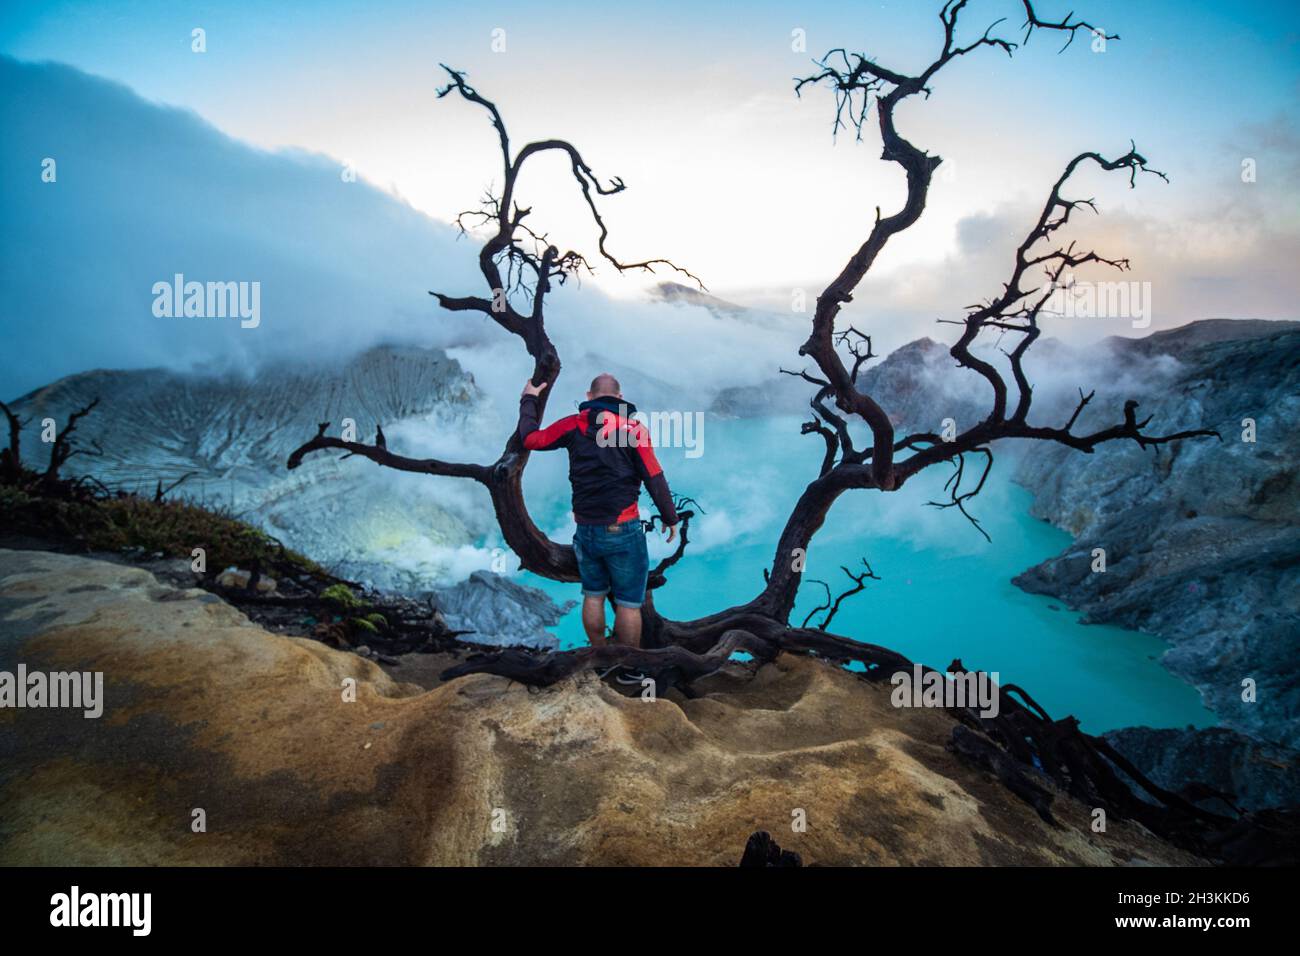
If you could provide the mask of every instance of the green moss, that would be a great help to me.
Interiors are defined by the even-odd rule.
[[[248,568],[256,560],[267,566],[289,564],[311,573],[322,573],[318,565],[303,556],[285,548],[271,536],[229,515],[180,500],[156,502],[148,498],[131,496],[84,500],[52,498],[6,486],[0,486],[0,527],[20,533],[77,542],[92,550],[117,551],[133,549],[193,560],[194,548],[204,548],[207,568],[213,570],[233,565]]]
[[[322,590],[320,594],[321,598],[336,604],[341,607],[350,609],[360,606],[360,602],[350,588],[342,584],[334,584]]]

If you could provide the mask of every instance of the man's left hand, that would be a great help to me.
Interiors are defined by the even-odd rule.
[[[677,534],[677,524],[665,526],[667,534],[666,542],[669,543],[673,542]]]
[[[544,382],[540,385],[534,385],[530,379],[527,379],[524,388],[522,395],[539,396],[546,387],[548,383]]]

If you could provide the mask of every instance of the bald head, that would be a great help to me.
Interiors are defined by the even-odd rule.
[[[589,399],[605,396],[610,397],[621,397],[621,386],[617,379],[609,373],[602,373],[593,378],[588,396]]]

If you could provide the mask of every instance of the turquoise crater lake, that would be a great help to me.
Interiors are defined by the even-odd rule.
[[[808,551],[804,585],[791,623],[799,623],[825,599],[825,590],[808,579],[824,580],[835,595],[852,585],[839,566],[859,571],[864,556],[882,580],[868,581],[866,590],[846,600],[830,629],[839,634],[889,647],[937,669],[960,657],[967,667],[999,672],[1000,680],[1021,685],[1055,718],[1074,714],[1091,733],[1132,725],[1159,727],[1209,726],[1216,722],[1197,691],[1162,668],[1159,658],[1168,645],[1156,637],[1108,626],[1080,624],[1075,614],[1050,598],[1028,594],[1011,584],[1011,578],[1071,544],[1067,534],[1029,515],[1030,493],[1008,480],[1013,467],[1005,445],[985,490],[969,507],[994,540],[989,544],[956,510],[927,507],[926,501],[946,498],[941,486],[952,472],[947,464],[934,467],[897,493],[853,492],[842,495]],[[656,592],[657,607],[666,616],[687,620],[747,600],[759,591],[787,512],[819,465],[824,447],[819,437],[799,435],[799,418],[722,419],[709,415],[700,456],[690,459],[682,448],[658,450],[673,491],[693,497],[704,510],[693,521],[686,557],[670,572],[668,585]],[[533,455],[525,488],[535,520],[560,541],[571,538],[565,453]],[[553,629],[564,648],[586,644],[576,609]],[[524,574],[520,580],[542,588],[558,602],[579,597],[578,587]],[[651,543],[652,564],[668,550],[660,534]]]

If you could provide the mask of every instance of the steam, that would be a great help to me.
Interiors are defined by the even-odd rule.
[[[427,293],[430,289],[457,294],[483,292],[475,242],[363,181],[348,182],[342,162],[297,151],[265,152],[229,138],[191,112],[148,103],[125,87],[55,63],[31,64],[0,56],[0,120],[6,131],[1,148],[4,316],[13,346],[0,354],[0,373],[7,399],[88,367],[255,370],[270,360],[341,361],[376,343],[452,347],[488,393],[513,399],[530,367],[518,342],[480,315],[443,313]],[[560,386],[579,399],[592,375],[606,367],[653,386],[651,395],[628,395],[635,402],[700,407],[717,388],[770,374],[789,345],[693,306],[617,302],[596,290],[568,287],[551,297],[549,327],[570,366]],[[196,282],[260,282],[262,319],[256,328],[243,328],[236,318],[156,317],[152,288],[179,273]],[[53,159],[54,182],[42,181],[42,160]],[[683,395],[680,382],[700,383]]]

